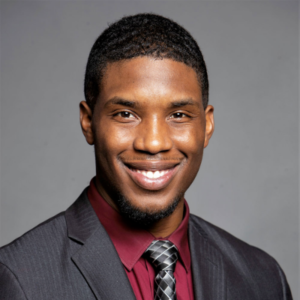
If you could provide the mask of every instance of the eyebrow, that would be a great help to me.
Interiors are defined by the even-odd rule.
[[[113,98],[109,100],[105,103],[105,107],[112,105],[120,105],[132,108],[140,106],[138,105],[140,104],[134,101],[125,99],[118,97],[113,97]],[[193,99],[189,98],[188,99],[184,99],[171,102],[169,106],[171,108],[176,108],[185,106],[190,105],[194,105],[198,107],[200,107],[200,105],[198,101],[194,101]]]
[[[120,105],[128,107],[135,107],[139,105],[136,102],[129,100],[117,97],[115,97],[109,100],[105,103],[105,107],[112,105]]]
[[[200,107],[200,105],[198,101],[194,101],[194,100],[190,98],[188,99],[184,99],[172,102],[170,106],[171,108],[175,108],[189,105],[194,105]]]

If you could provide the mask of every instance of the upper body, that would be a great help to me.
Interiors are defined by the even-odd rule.
[[[96,41],[89,56],[85,78],[85,101],[80,102],[80,124],[87,143],[94,146],[96,172],[94,188],[111,210],[117,212],[124,223],[139,232],[147,232],[157,240],[173,239],[183,226],[188,237],[184,239],[185,254],[174,244],[151,262],[155,270],[155,291],[151,290],[151,296],[161,289],[176,300],[176,275],[178,280],[178,298],[187,297],[194,299],[291,299],[289,289],[282,271],[274,260],[261,251],[242,242],[223,231],[194,216],[189,216],[185,205],[184,194],[195,178],[200,167],[204,150],[207,146],[214,130],[213,106],[208,105],[208,80],[205,62],[199,47],[196,42],[186,30],[171,20],[152,14],[141,14],[127,17],[109,26]],[[136,269],[125,271],[126,266],[110,229],[116,225],[113,218],[110,223],[101,218],[101,211],[97,216],[88,199],[85,191],[68,210],[37,227],[0,251],[0,296],[4,299],[107,299],[134,299],[135,295],[144,298],[137,291],[143,284],[132,276]],[[137,277],[148,274],[149,282],[144,285],[153,286],[154,273],[145,262]],[[153,263],[165,257],[165,266],[163,270]],[[191,258],[191,271],[183,257]],[[168,275],[170,287],[161,278]],[[186,284],[179,289],[182,280],[186,280]]]
[[[69,209],[38,226],[10,244],[0,249],[0,300],[13,300],[35,299],[39,300],[62,299],[70,299],[132,300],[136,298],[124,267],[112,242],[89,202],[86,189],[77,200]],[[292,299],[284,274],[275,260],[262,251],[243,242],[224,231],[196,216],[190,215],[188,229],[194,299],[221,300],[284,300]]]

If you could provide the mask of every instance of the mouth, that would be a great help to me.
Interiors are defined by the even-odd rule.
[[[166,187],[172,180],[178,171],[180,163],[177,159],[177,161],[135,161],[130,163],[126,162],[125,165],[127,173],[134,182],[140,187],[146,190],[160,190]]]

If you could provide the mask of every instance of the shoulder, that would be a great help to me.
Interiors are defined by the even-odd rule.
[[[84,241],[89,239],[99,228],[100,224],[87,199],[85,189],[73,204],[64,212],[60,213],[37,226],[9,244],[0,249],[0,299],[81,299],[83,294],[85,299],[92,299],[92,293],[82,275],[73,258],[82,248]]]
[[[59,253],[66,253],[66,249],[72,252],[69,246],[77,243],[72,243],[72,237],[70,238],[70,232],[73,228],[80,233],[85,227],[84,225],[88,226],[91,218],[87,216],[91,215],[92,210],[86,195],[87,187],[71,206],[65,211],[58,214],[43,222],[9,244],[0,248],[0,263],[10,262],[10,264],[21,261],[26,262],[27,260],[35,262],[39,259],[45,261],[55,254],[57,258]],[[75,225],[77,220],[83,221],[76,226]]]
[[[0,248],[0,262],[3,264],[9,263],[10,264],[18,263],[21,259],[23,262],[27,260],[31,260],[35,259],[41,255],[51,252],[56,250],[59,244],[61,244],[66,235],[66,228],[65,213],[63,212],[40,224],[12,242],[11,243]]]
[[[64,213],[60,213],[29,231],[9,244],[0,248],[0,299],[26,299],[34,295],[34,292],[26,292],[28,286],[34,286],[35,292],[40,287],[42,282],[50,282],[57,268],[58,262],[62,260],[63,251],[68,243],[65,217]]]
[[[194,215],[191,215],[190,220],[190,226],[193,226],[209,243],[221,253],[227,262],[237,265],[243,261],[247,262],[247,264],[255,265],[256,264],[263,266],[268,265],[278,265],[274,258],[262,250],[256,247],[252,246],[236,237],[224,230]]]
[[[191,227],[203,238],[204,243],[208,243],[213,249],[221,255],[224,265],[224,269],[227,275],[228,286],[235,287],[231,289],[231,294],[238,290],[237,287],[238,285],[241,289],[245,284],[256,292],[265,290],[266,287],[270,287],[268,293],[281,294],[283,299],[292,299],[289,287],[284,273],[275,259],[264,251],[256,247],[252,246],[220,228],[194,215],[191,215],[189,225]]]

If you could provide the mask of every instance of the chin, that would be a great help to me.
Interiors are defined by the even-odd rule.
[[[146,229],[150,227],[159,221],[171,215],[175,210],[185,193],[179,193],[164,207],[160,207],[156,209],[155,208],[147,209],[135,206],[130,200],[123,195],[119,193],[115,198],[114,196],[115,203],[118,208],[120,213],[125,220],[135,226],[141,228]]]

